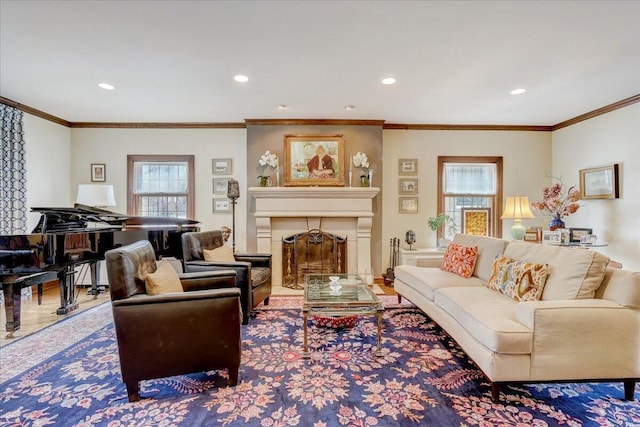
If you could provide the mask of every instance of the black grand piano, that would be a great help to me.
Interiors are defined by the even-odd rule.
[[[182,259],[181,234],[188,231],[198,231],[198,221],[183,218],[129,216],[83,205],[76,204],[73,208],[31,208],[32,212],[40,212],[41,218],[31,234],[0,235],[0,284],[3,288],[6,316],[6,329],[10,336],[20,327],[21,288],[38,284],[38,303],[42,301],[42,283],[58,279],[61,305],[56,314],[66,314],[78,307],[75,289],[75,273],[77,267],[87,263],[90,269],[93,289],[99,284],[99,270],[96,263],[104,258],[104,253],[110,249],[140,240],[150,240],[158,257],[171,257]]]

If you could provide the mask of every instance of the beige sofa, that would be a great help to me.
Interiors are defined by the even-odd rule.
[[[564,247],[457,234],[453,241],[462,246],[478,246],[478,259],[472,277],[466,278],[435,268],[400,265],[395,268],[395,291],[401,296],[412,302],[443,328],[465,351],[492,383],[492,399],[498,400],[501,385],[511,383],[604,381],[624,381],[625,399],[633,400],[635,384],[640,378],[640,273],[606,267],[610,259],[597,251],[571,247]],[[500,255],[523,261],[548,264],[547,279],[540,301],[520,302],[487,287],[494,259]]]

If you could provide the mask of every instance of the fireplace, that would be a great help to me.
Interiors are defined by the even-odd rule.
[[[346,246],[346,273],[356,274],[371,270],[371,237],[373,214],[372,201],[379,191],[377,187],[251,187],[247,190],[255,201],[255,210],[254,214],[256,225],[257,252],[272,253],[272,277],[274,285],[283,285],[283,238],[316,229],[344,238],[349,242]]]
[[[326,233],[318,229],[314,229],[307,232],[298,233],[284,238],[282,244],[282,286],[294,289],[303,289],[305,274],[317,274],[346,273],[347,239],[330,233]]]

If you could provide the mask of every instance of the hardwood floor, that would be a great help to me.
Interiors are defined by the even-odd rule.
[[[0,347],[7,345],[19,338],[24,337],[50,325],[82,311],[108,301],[110,299],[108,290],[96,296],[91,295],[87,293],[87,288],[81,287],[76,288],[78,295],[77,299],[79,304],[79,309],[65,315],[57,315],[56,312],[60,305],[60,296],[57,284],[45,284],[42,305],[38,305],[37,300],[37,288],[32,287],[32,297],[23,297],[21,303],[21,324],[20,329],[12,334],[8,333],[5,328],[6,318],[4,303],[2,304],[0,316]],[[396,295],[392,287],[385,286],[383,279],[378,277],[373,281],[388,295]]]
[[[43,293],[42,305],[38,305],[37,291],[36,286],[32,288],[32,297],[23,297],[21,303],[21,322],[20,329],[12,334],[8,333],[5,328],[6,316],[4,303],[2,303],[0,318],[0,347],[4,346],[20,338],[28,335],[61,320],[87,309],[110,300],[108,290],[96,296],[87,294],[87,288],[81,287],[77,288],[79,308],[65,315],[57,315],[56,311],[60,306],[60,294],[57,284],[46,284]]]

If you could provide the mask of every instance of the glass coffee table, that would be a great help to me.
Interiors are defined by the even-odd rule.
[[[373,315],[377,316],[377,348],[375,352],[375,356],[382,356],[381,346],[382,318],[384,307],[373,291],[374,290],[356,274],[308,274],[305,279],[305,286],[304,299],[302,311],[304,324],[303,358],[310,358],[307,341],[308,333],[308,316],[331,317],[345,317],[350,316]]]

